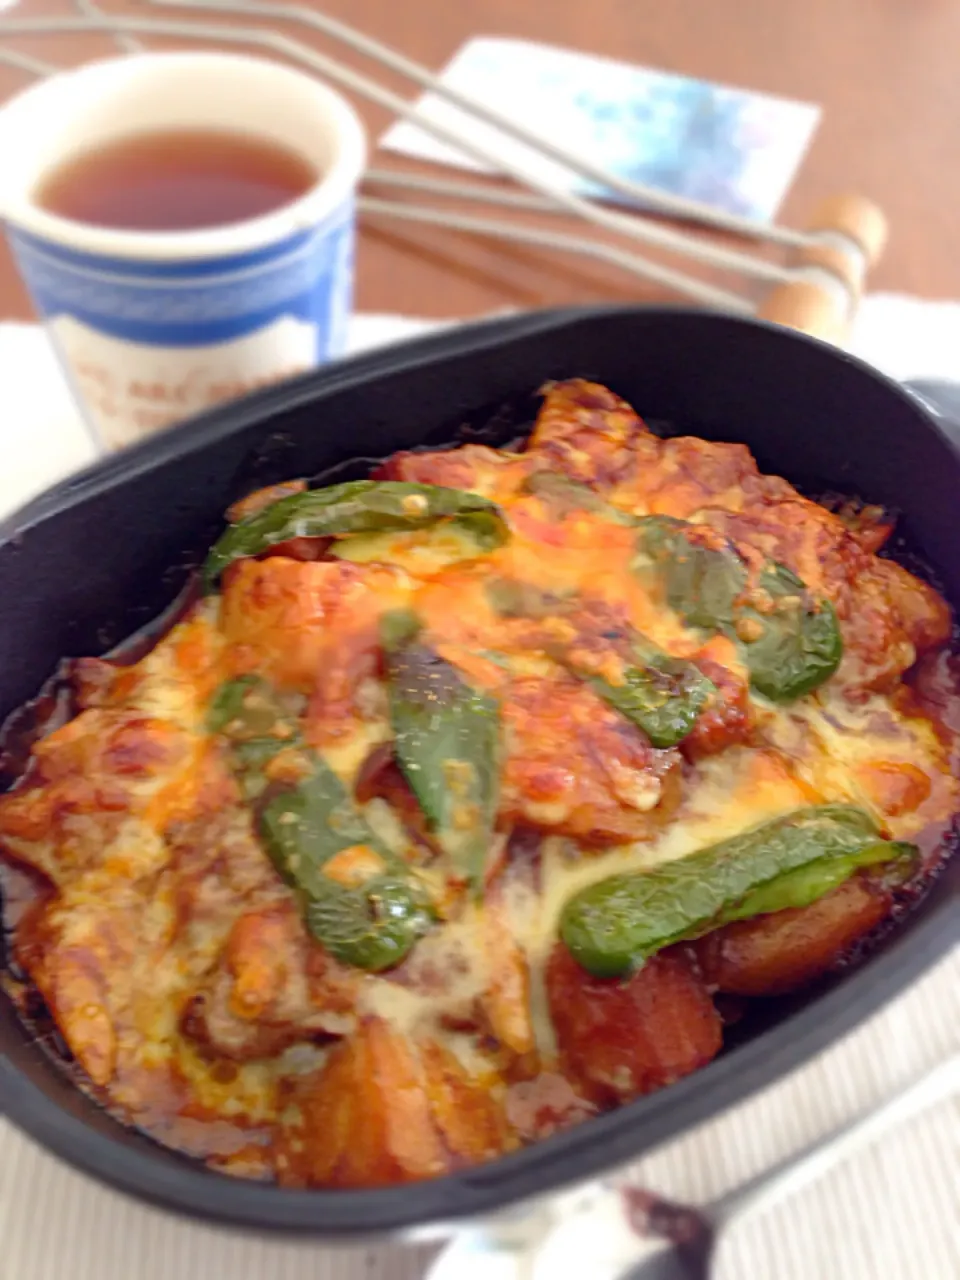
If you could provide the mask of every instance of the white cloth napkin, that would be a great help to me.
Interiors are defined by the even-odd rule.
[[[443,1280],[500,1280],[493,1270],[450,1269],[437,1260],[438,1247],[383,1246],[347,1249],[252,1240],[177,1220],[128,1200],[70,1171],[0,1120],[0,1280],[329,1280],[421,1280],[436,1261]],[[952,1100],[910,1122],[780,1208],[746,1221],[728,1236],[717,1260],[717,1280],[947,1280],[960,1275],[960,1100]],[[885,1096],[960,1048],[960,955],[954,954],[856,1033],[786,1080],[638,1163],[635,1176],[647,1187],[681,1199],[703,1201],[746,1179]],[[0,325],[0,516],[93,456],[93,449],[43,335],[32,326]],[[852,349],[898,377],[960,377],[960,305],[881,296],[865,301]],[[372,315],[357,317],[351,342],[355,351],[431,328],[430,321]],[[567,1240],[553,1280],[608,1280],[594,1241],[587,1235]]]

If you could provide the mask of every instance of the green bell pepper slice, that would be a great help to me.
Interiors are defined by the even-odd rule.
[[[700,714],[716,692],[716,685],[691,662],[673,657],[644,645],[638,650],[639,665],[626,667],[622,683],[615,684],[597,675],[579,673],[599,696],[642,730],[655,748],[671,748],[683,741],[693,729]]]
[[[831,601],[811,598],[802,580],[781,564],[771,561],[762,569],[758,587],[773,607],[761,613],[753,604],[744,604],[738,609],[736,631],[743,645],[752,686],[760,693],[776,702],[794,701],[817,688],[834,674],[842,660],[843,646],[837,617]]]
[[[729,636],[742,645],[753,689],[775,702],[790,702],[811,692],[835,674],[843,655],[843,642],[836,613],[829,599],[814,597],[800,578],[782,564],[770,560],[763,566],[756,585],[748,590],[748,570],[733,547],[706,547],[691,536],[695,526],[672,517],[652,516],[639,521],[637,573],[655,576],[662,585],[667,603],[689,625]]]
[[[500,717],[497,700],[467,683],[455,668],[420,640],[418,622],[409,614],[402,612],[385,617],[381,631],[386,659],[387,685],[397,761],[443,851],[476,892],[482,889],[487,858],[492,844],[499,791]]]
[[[433,914],[427,892],[407,865],[379,843],[338,777],[318,754],[305,746],[279,695],[260,677],[249,676],[226,682],[215,694],[208,711],[208,726],[227,741],[232,766],[245,796],[254,806],[256,832],[277,870],[295,892],[309,934],[339,961],[376,973],[399,964],[432,924]],[[303,775],[294,783],[271,782],[263,773],[270,760],[284,750],[294,752]],[[358,852],[355,875],[333,875],[336,856],[350,849]]]
[[[627,974],[666,946],[702,935],[724,924],[813,902],[851,877],[859,868],[889,866],[905,879],[919,864],[919,851],[912,845],[884,840],[869,815],[853,805],[820,805],[796,810],[749,831],[648,871],[614,876],[581,890],[566,903],[561,915],[560,936],[576,960],[594,976],[611,978]]]
[[[672,517],[654,515],[638,520],[637,550],[648,558],[654,572],[663,584],[667,604],[679,614],[689,626],[718,630],[733,623],[735,602],[747,585],[747,568],[732,546],[725,548],[708,547],[688,537],[695,527]]]
[[[258,556],[274,545],[296,538],[421,529],[449,517],[466,523],[476,538],[489,548],[506,541],[507,527],[499,507],[480,495],[444,487],[410,482],[364,480],[288,495],[253,515],[228,527],[210,550],[201,573],[206,591],[212,590],[226,567],[240,559]]]

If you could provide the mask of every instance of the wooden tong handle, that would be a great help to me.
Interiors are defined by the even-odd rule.
[[[878,206],[863,197],[848,195],[833,198],[821,205],[809,223],[810,243],[799,250],[794,260],[795,279],[774,288],[758,310],[759,317],[840,344],[844,342],[860,298],[867,272],[880,257],[887,239],[887,220]]]

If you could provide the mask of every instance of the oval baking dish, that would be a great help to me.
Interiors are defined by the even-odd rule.
[[[527,430],[537,408],[533,393],[548,380],[582,376],[611,387],[662,433],[741,442],[752,450],[762,471],[785,477],[810,492],[842,491],[901,513],[897,531],[933,570],[947,600],[960,601],[953,514],[960,496],[960,463],[934,421],[903,390],[833,349],[767,326],[703,313],[661,309],[611,309],[537,314],[479,325],[330,368],[209,415],[92,469],[39,499],[11,521],[0,544],[1,597],[17,604],[0,625],[0,714],[31,698],[61,657],[103,653],[168,607],[218,532],[225,507],[251,490],[300,475],[356,480],[374,460],[413,446],[472,440],[501,445]],[[848,1029],[949,946],[958,885],[956,860],[948,864],[920,905],[849,971],[751,1011],[714,1063],[669,1087],[491,1162],[428,1181],[376,1189],[303,1191],[243,1181],[212,1172],[122,1126],[77,1090],[0,997],[0,1101],[10,1118],[63,1158],[122,1189],[170,1209],[245,1229],[341,1236],[418,1229],[498,1209],[617,1164],[762,1086]],[[602,978],[624,962],[583,931],[583,919],[565,934]]]

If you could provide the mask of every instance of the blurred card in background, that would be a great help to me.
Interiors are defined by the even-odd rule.
[[[772,220],[802,160],[820,118],[820,109],[814,105],[669,74],[608,59],[520,40],[477,38],[465,44],[440,75],[443,82],[495,107],[540,134],[629,179],[735,213]],[[464,134],[541,177],[583,194],[616,196],[570,174],[567,170],[428,93],[417,107],[434,121],[454,123]],[[452,166],[481,171],[483,166],[403,120],[390,128],[380,143],[386,149]]]

